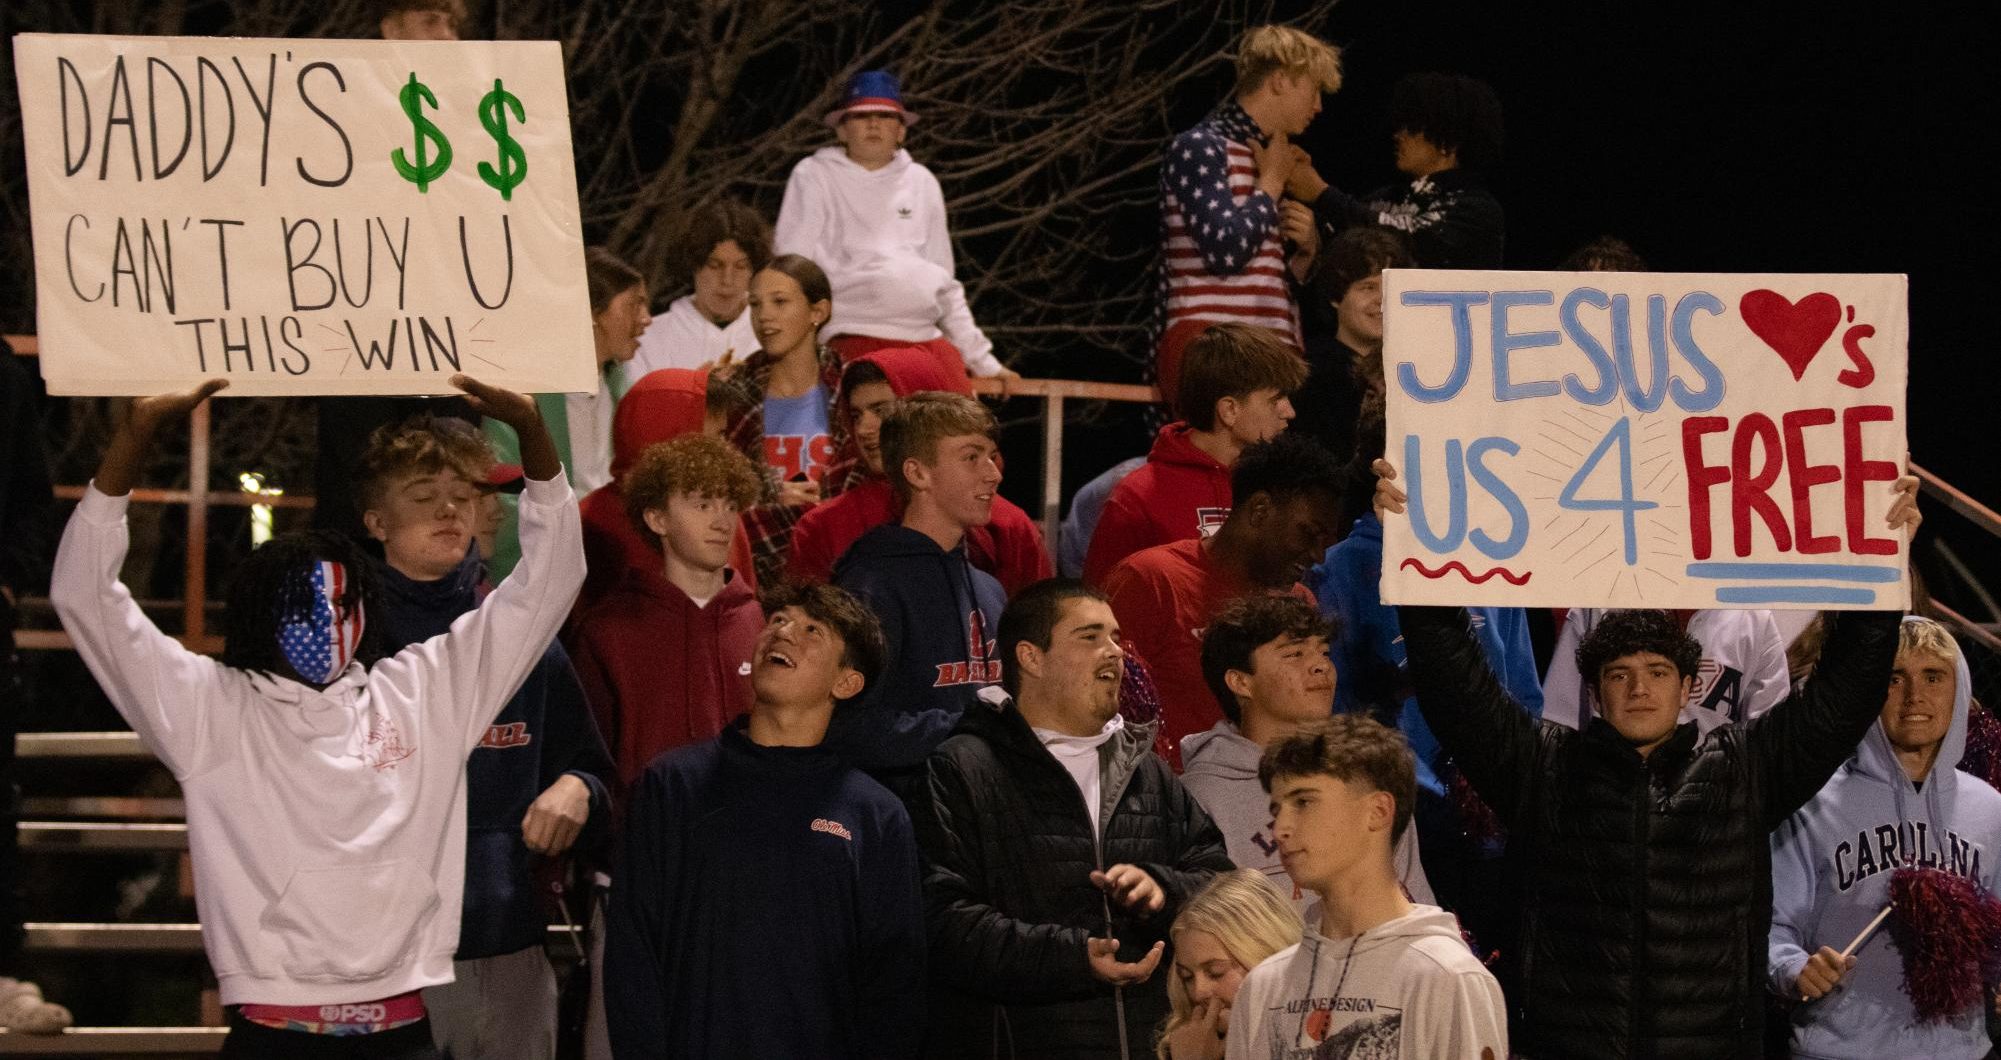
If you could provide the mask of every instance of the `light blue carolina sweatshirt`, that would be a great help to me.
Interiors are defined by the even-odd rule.
[[[1966,747],[1971,678],[1963,656],[1957,661],[1953,719],[1922,791],[1905,774],[1879,721],[1816,797],[1771,835],[1774,908],[1770,930],[1768,971],[1772,990],[1786,996],[1810,955],[1824,945],[1840,952],[1887,904],[1892,871],[1909,861],[1943,869],[2001,891],[2001,792],[1956,768]],[[1902,958],[1886,922],[1855,952],[1856,964],[1833,993],[1795,1008],[1791,1042],[1795,1058],[1925,1058],[1929,1060],[1977,1060],[1991,1051],[1982,1005],[1942,1023],[1921,1023],[1903,986]]]
[[[1370,706],[1396,712],[1397,724],[1414,751],[1418,784],[1438,797],[1447,795],[1435,769],[1444,752],[1420,712],[1408,678],[1405,648],[1394,606],[1381,603],[1382,525],[1372,512],[1357,519],[1348,537],[1333,546],[1304,579],[1325,614],[1337,619],[1340,628],[1331,652],[1337,672],[1334,712],[1343,713]],[[1474,632],[1489,666],[1509,696],[1533,717],[1540,717],[1544,697],[1522,608],[1469,607]]]

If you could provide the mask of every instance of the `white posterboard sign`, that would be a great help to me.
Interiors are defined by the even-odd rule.
[[[207,377],[227,377],[232,396],[443,393],[454,371],[531,393],[589,391],[597,387],[562,57],[557,43],[282,40],[23,34],[14,41],[32,211],[41,367],[50,392],[63,395],[140,395],[188,387]]]
[[[1386,453],[1410,499],[1406,515],[1385,519],[1382,597],[1394,603],[1685,608],[1891,609],[1908,606],[1905,533],[1885,524],[1906,452],[1907,288],[1901,275],[1662,274],[1392,270],[1385,274]]]

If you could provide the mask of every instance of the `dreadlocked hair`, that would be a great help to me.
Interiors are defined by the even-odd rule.
[[[252,552],[238,569],[227,590],[222,662],[229,667],[270,675],[292,676],[294,672],[279,648],[278,616],[305,611],[310,603],[295,572],[320,561],[341,563],[347,572],[347,589],[337,603],[351,613],[359,606],[364,617],[364,629],[354,659],[369,668],[384,656],[380,622],[380,592],[373,562],[356,539],[325,529],[281,534]]]

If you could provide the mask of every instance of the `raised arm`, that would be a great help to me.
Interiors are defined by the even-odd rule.
[[[112,703],[152,752],[180,779],[200,772],[210,763],[209,749],[223,746],[241,718],[217,691],[228,677],[222,666],[187,649],[158,630],[118,579],[130,543],[125,517],[130,491],[161,427],[178,420],[225,385],[223,380],[213,380],[189,391],[136,400],[108,446],[99,471],[68,524],[57,553],[50,598],[78,652]]]
[[[413,667],[427,674],[428,710],[449,712],[432,723],[456,727],[468,754],[543,656],[540,649],[552,642],[569,613],[585,574],[580,514],[553,440],[531,398],[457,374],[451,381],[466,392],[476,411],[515,428],[526,482],[519,504],[522,561],[482,605],[457,619],[447,634],[411,647],[377,665],[393,679],[400,670]]]
[[[1518,825],[1543,746],[1538,723],[1505,692],[1472,631],[1464,608],[1400,606],[1397,610],[1405,646],[1408,672],[1423,716],[1447,753],[1451,754],[1481,797],[1511,827]],[[1374,503],[1379,519],[1403,514],[1406,497],[1394,484],[1396,470],[1387,460],[1377,459],[1371,467],[1379,478]]]
[[[1761,788],[1762,829],[1775,829],[1814,796],[1853,751],[1884,706],[1898,643],[1901,615],[1894,611],[1825,612],[1823,620],[1829,627],[1819,663],[1800,691],[1746,725],[1748,746]],[[1886,517],[1886,524],[1909,541],[1923,521],[1916,502],[1919,481],[1908,473],[1893,484],[1895,498]]]

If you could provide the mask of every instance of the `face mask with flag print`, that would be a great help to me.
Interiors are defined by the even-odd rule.
[[[356,653],[365,625],[365,615],[359,605],[350,613],[339,603],[349,589],[348,574],[343,564],[331,561],[320,561],[294,571],[283,595],[286,609],[279,617],[279,646],[284,657],[302,681],[325,686],[344,671]]]

